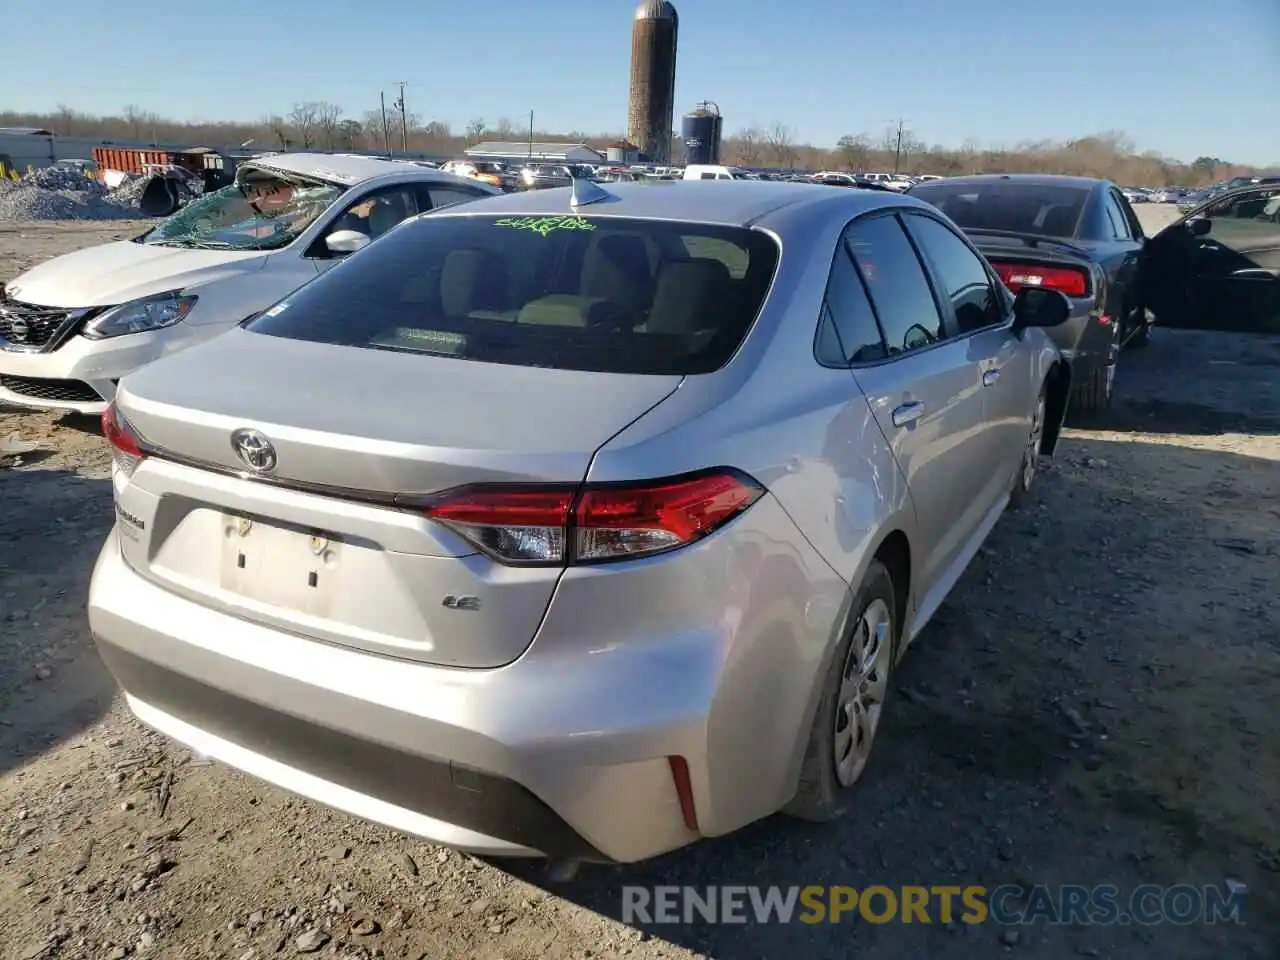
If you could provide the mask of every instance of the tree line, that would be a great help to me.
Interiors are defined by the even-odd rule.
[[[1073,140],[1020,142],[1010,146],[986,146],[971,138],[957,147],[926,143],[909,130],[891,127],[876,135],[861,133],[844,135],[832,148],[803,143],[786,123],[752,124],[723,139],[722,162],[756,168],[943,174],[1042,172],[1104,177],[1125,185],[1198,187],[1230,177],[1280,172],[1280,167],[1257,168],[1208,155],[1185,163],[1150,151],[1142,152],[1121,132],[1109,131]],[[45,128],[58,135],[121,141],[223,147],[245,144],[260,150],[306,149],[400,151],[452,156],[483,140],[524,141],[530,138],[529,125],[508,118],[471,120],[463,130],[390,105],[349,117],[338,105],[323,101],[297,102],[285,113],[267,115],[255,121],[191,122],[171,120],[133,104],[113,116],[88,115],[65,105],[50,113],[0,112],[0,126]],[[586,143],[602,150],[619,135],[533,130],[536,141]],[[673,143],[673,156],[680,156],[679,141]]]

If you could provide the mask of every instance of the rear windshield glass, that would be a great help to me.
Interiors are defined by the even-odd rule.
[[[944,181],[933,181],[911,187],[910,195],[935,205],[964,230],[1003,230],[1066,238],[1073,237],[1088,195],[1088,188],[1056,185],[1026,184],[1008,181],[996,181],[986,184],[963,183],[955,184]]]
[[[405,224],[246,324],[253,332],[301,340],[507,364],[605,372],[681,375],[709,372],[724,364],[739,346],[763,304],[777,264],[778,247],[766,234],[748,229],[673,222],[570,215],[497,217],[498,216],[431,216]]]

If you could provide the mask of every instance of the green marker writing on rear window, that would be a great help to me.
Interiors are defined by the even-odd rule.
[[[532,216],[504,218],[494,221],[497,226],[530,231],[545,236],[555,231],[564,230],[595,230],[596,226],[585,218],[575,215],[556,215],[554,216]]]

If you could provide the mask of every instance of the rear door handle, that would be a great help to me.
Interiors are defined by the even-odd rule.
[[[892,421],[895,427],[904,427],[914,424],[924,412],[924,405],[920,402],[911,402],[899,406],[892,411]]]
[[[998,381],[1000,374],[999,370],[991,369],[983,373],[982,382],[984,387],[988,387],[992,386]]]

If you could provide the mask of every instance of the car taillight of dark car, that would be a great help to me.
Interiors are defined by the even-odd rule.
[[[1082,269],[1042,265],[1013,264],[993,262],[992,265],[1004,284],[1015,294],[1024,287],[1038,287],[1056,290],[1070,297],[1086,297],[1090,289],[1090,281],[1087,272]]]

